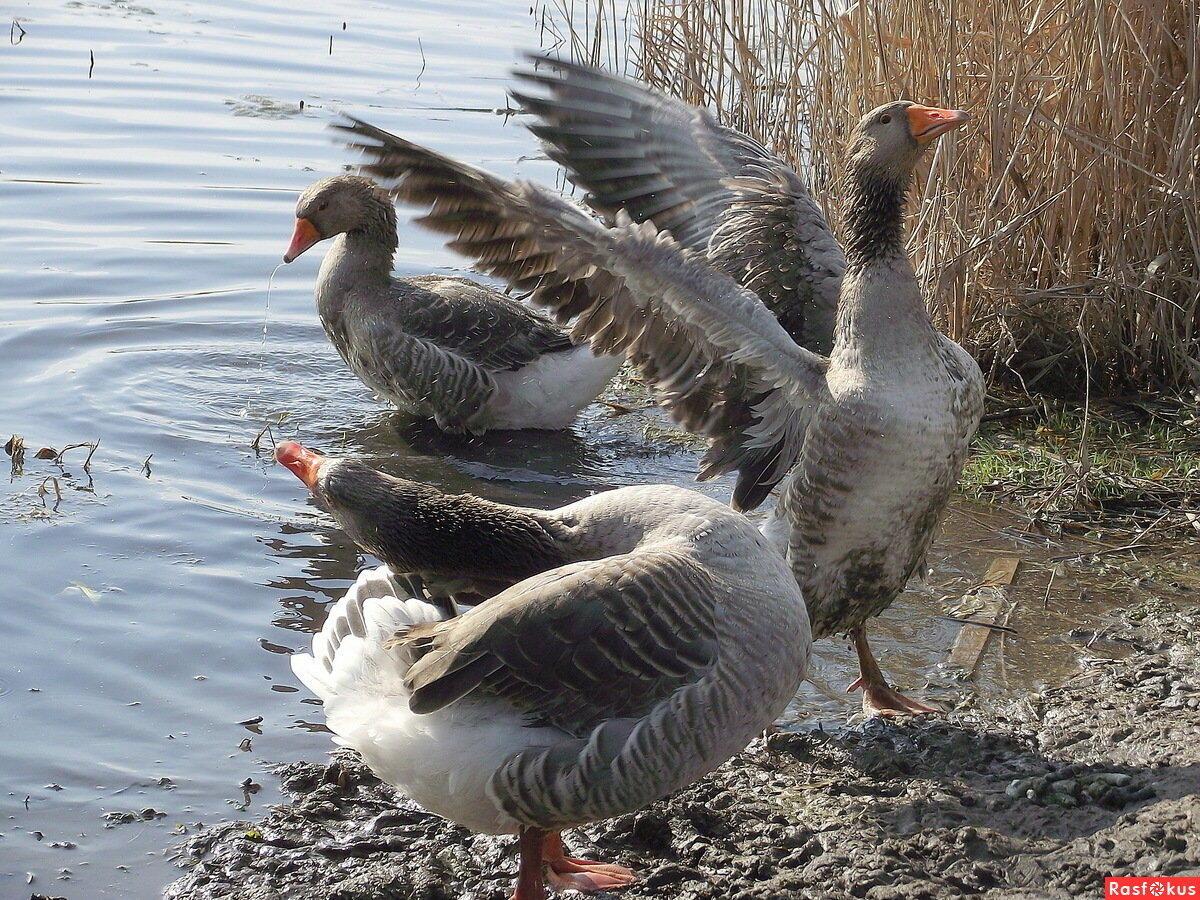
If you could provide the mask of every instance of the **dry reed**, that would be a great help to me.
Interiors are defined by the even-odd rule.
[[[1033,387],[1082,391],[1085,382],[1118,388],[1179,390],[1200,387],[1200,217],[1197,200],[1200,160],[1200,5],[1194,0],[900,0],[831,5],[814,0],[634,0],[631,22],[611,0],[557,0],[572,56],[628,71],[692,103],[709,106],[726,122],[752,135],[792,161],[808,178],[837,230],[843,156],[848,129],[864,111],[896,97],[971,110],[975,127],[942,139],[918,185],[910,244],[934,311],[945,330],[971,348],[991,371]]]

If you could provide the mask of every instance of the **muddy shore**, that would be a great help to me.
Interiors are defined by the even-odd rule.
[[[969,696],[946,718],[904,723],[868,722],[838,731],[786,731],[756,743],[712,776],[644,812],[568,833],[568,844],[579,854],[614,858],[639,870],[643,880],[621,897],[696,900],[808,897],[934,898],[970,895],[1001,897],[1100,897],[1104,875],[1200,874],[1200,612],[1193,606],[1152,602],[1114,617],[1103,649],[1082,659],[1079,673],[1060,686],[984,706]],[[257,821],[219,824],[190,836],[178,851],[187,873],[164,893],[171,900],[214,898],[314,900],[386,900],[390,898],[506,900],[516,866],[513,840],[475,836],[422,811],[377,781],[351,753],[338,752],[331,762],[282,765],[279,775],[292,799]]]

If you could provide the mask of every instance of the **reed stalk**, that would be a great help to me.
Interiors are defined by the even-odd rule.
[[[704,105],[789,160],[804,175],[838,231],[846,137],[855,120],[872,107],[896,98],[971,110],[975,124],[942,140],[925,165],[914,200],[910,246],[934,314],[944,329],[971,349],[991,373],[1036,388],[1078,391],[1088,382],[1105,389],[1180,390],[1200,388],[1200,3],[1193,0],[860,0],[849,6],[818,0],[632,0],[628,8],[606,0],[557,0],[554,8],[574,57],[628,72],[692,103]]]

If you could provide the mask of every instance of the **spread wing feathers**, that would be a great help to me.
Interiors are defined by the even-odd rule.
[[[390,307],[401,328],[490,371],[519,369],[546,354],[568,350],[575,346],[564,329],[520,302],[494,289],[465,278],[431,275],[396,281],[399,302]]]
[[[698,681],[715,665],[717,653],[716,623],[719,588],[711,576],[680,549],[658,548],[567,566],[527,579],[454,620],[414,627],[397,640],[419,657],[406,676],[412,712],[431,713],[475,692],[503,698],[523,711],[531,723],[553,725],[581,738],[611,718],[639,718],[681,687]]]
[[[738,511],[753,510],[764,502],[776,484],[784,479],[801,453],[815,403],[789,404],[780,390],[758,393],[742,390],[735,382],[724,385],[712,409],[718,420],[710,429],[723,437],[711,445],[701,462],[699,480],[707,480],[734,470],[738,473],[730,505]]]
[[[734,190],[735,198],[711,235],[707,253],[711,263],[760,296],[790,334],[800,345],[827,356],[832,348],[837,302],[846,265],[844,254],[829,229],[823,214],[795,173],[781,163],[777,165],[749,164],[744,175],[725,181]]]
[[[589,192],[590,205],[611,219],[622,209],[637,222],[651,220],[686,249],[705,254],[711,263],[757,294],[796,341],[816,353],[830,353],[835,309],[846,259],[806,184],[786,163],[746,135],[718,124],[710,112],[592,67],[535,55],[528,58],[537,68],[517,71],[516,76],[541,91],[541,97],[514,91],[514,99],[541,121],[530,129],[544,141],[548,154],[566,168],[572,180]]]
[[[609,218],[624,208],[635,221],[653,221],[686,248],[704,253],[713,230],[734,199],[734,192],[723,180],[742,174],[747,163],[771,160],[771,154],[753,139],[718,124],[709,112],[595,68],[536,55],[527,58],[537,68],[517,70],[514,76],[543,93],[538,96],[515,90],[511,95],[522,107],[542,120],[529,128],[545,141],[548,154],[566,168],[575,182],[590,192],[589,203]]]
[[[725,400],[734,403],[778,389],[782,397],[768,409],[788,419],[805,415],[810,402],[824,396],[827,360],[797,346],[755,295],[684,249],[649,222],[637,225],[621,214],[613,227],[604,226],[558,195],[526,182],[507,182],[356,120],[340,126],[355,137],[351,143],[370,158],[364,168],[402,200],[431,207],[421,224],[452,236],[450,246],[476,259],[480,268],[529,293],[533,302],[553,308],[561,321],[575,318],[573,338],[588,340],[599,354],[621,352],[642,369],[674,416],[699,417],[700,396],[711,397],[733,384],[746,395]],[[752,436],[731,437],[706,430],[718,421],[710,414],[695,425],[704,434],[731,447]],[[758,420],[752,425],[760,434],[787,431],[787,422]]]

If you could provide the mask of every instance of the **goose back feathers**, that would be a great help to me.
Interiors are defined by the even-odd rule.
[[[743,516],[695,492],[664,486],[616,489],[553,511],[528,511],[538,519],[557,524],[555,541],[563,562],[524,578],[457,618],[447,618],[430,604],[407,598],[388,570],[366,574],[335,608],[309,656],[293,657],[297,673],[325,702],[330,727],[383,775],[430,809],[477,831],[504,832],[526,827],[556,829],[632,811],[703,776],[739,750],[779,714],[792,697],[806,668],[810,643],[804,603],[787,565]],[[381,503],[358,507],[366,489],[347,499],[334,461],[325,464],[313,492],[353,534],[365,533],[358,518],[380,515]],[[350,469],[341,478],[373,479],[389,494],[416,495],[386,476]],[[420,538],[408,512],[402,529],[377,529],[399,543]],[[505,548],[511,535],[504,526],[492,539]]]
[[[316,183],[301,198],[297,206],[298,228],[311,229],[315,240],[337,234],[320,268],[315,293],[322,326],[345,362],[368,387],[403,411],[433,420],[446,431],[479,433],[492,428],[563,428],[597,396],[619,365],[619,359],[600,359],[574,343],[562,328],[516,300],[468,279],[448,276],[397,278],[390,275],[397,237],[394,207],[389,196],[366,178],[342,175]]]

